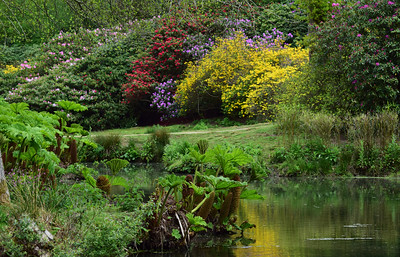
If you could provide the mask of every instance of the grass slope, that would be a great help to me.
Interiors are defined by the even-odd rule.
[[[274,123],[260,123],[253,125],[247,125],[224,127],[216,127],[198,130],[195,130],[193,126],[189,125],[175,125],[164,127],[167,128],[171,135],[170,140],[173,141],[184,140],[190,143],[196,143],[198,140],[203,139],[208,140],[211,147],[217,144],[227,143],[235,145],[260,147],[263,151],[264,155],[267,156],[281,143],[281,137],[276,135]],[[150,134],[148,133],[155,127],[134,127],[129,129],[118,129],[92,132],[90,135],[93,137],[101,135],[108,135],[113,134],[122,136],[123,143],[127,143],[130,139],[134,139],[138,145],[142,145]]]

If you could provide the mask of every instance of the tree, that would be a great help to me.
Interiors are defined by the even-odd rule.
[[[0,152],[0,205],[9,203],[10,201],[9,193],[5,175],[4,171],[3,162],[1,156],[1,150]]]

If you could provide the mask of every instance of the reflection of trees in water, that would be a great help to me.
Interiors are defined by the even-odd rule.
[[[281,245],[281,252],[285,249],[295,249],[299,256],[307,256],[306,250],[311,244],[308,238],[367,238],[380,239],[365,243],[371,247],[377,243],[376,249],[382,249],[381,256],[391,255],[381,244],[388,243],[393,246],[397,245],[400,237],[400,207],[398,200],[400,196],[400,180],[380,179],[326,179],[322,178],[303,179],[286,179],[269,180],[254,187],[262,194],[266,196],[266,201],[242,201],[242,205],[239,218],[256,224],[257,228],[248,232],[249,236],[254,237],[257,241],[256,245],[263,245],[270,244]],[[320,244],[331,245],[338,244],[343,247],[346,243],[326,242]],[[333,247],[331,251],[340,251],[340,249]],[[366,242],[357,242],[358,246]],[[315,246],[316,242],[312,242]]]

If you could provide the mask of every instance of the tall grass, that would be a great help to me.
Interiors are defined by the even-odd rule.
[[[325,143],[329,143],[332,139],[337,139],[340,134],[341,123],[339,119],[335,116],[330,114],[320,112],[314,113],[308,111],[303,113],[301,119],[303,127],[303,130],[307,138],[312,138],[317,137],[323,139]]]
[[[361,114],[353,118],[348,126],[348,139],[358,145],[359,145],[361,141],[366,149],[370,149],[374,146],[378,146],[382,149],[388,146],[392,139],[398,132],[398,115],[396,112],[388,110],[383,110],[382,112],[375,114]]]
[[[282,134],[285,139],[290,143],[294,142],[295,137],[301,133],[301,126],[302,124],[301,117],[303,114],[302,108],[298,105],[283,105],[279,107],[277,113],[275,122],[277,123],[278,133]]]

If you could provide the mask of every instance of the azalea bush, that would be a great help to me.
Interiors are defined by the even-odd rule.
[[[137,23],[127,24],[125,28],[119,27],[114,29],[96,30],[81,30],[76,33],[60,33],[48,43],[43,46],[44,54],[30,61],[25,61],[18,65],[18,70],[13,73],[8,73],[4,75],[8,78],[13,76],[15,82],[11,84],[12,80],[7,78],[7,86],[4,90],[4,95],[9,102],[26,102],[34,109],[39,111],[43,110],[52,111],[57,108],[56,102],[60,100],[72,100],[88,107],[87,111],[75,114],[72,119],[79,122],[88,129],[101,129],[135,125],[135,115],[140,112],[122,103],[122,96],[121,87],[125,80],[125,75],[129,70],[130,60],[140,53],[144,47],[142,40],[147,37],[146,31],[148,23],[142,22],[140,27]],[[137,26],[133,32],[130,26]]]
[[[176,117],[176,107],[172,110],[166,110],[165,106],[159,101],[163,87],[168,84],[168,92],[174,96],[176,88],[170,81],[179,80],[187,67],[186,62],[202,59],[209,52],[215,41],[215,36],[226,36],[232,33],[235,29],[244,31],[249,30],[252,24],[250,20],[227,17],[213,12],[204,12],[198,9],[188,8],[187,12],[179,11],[175,11],[174,16],[163,18],[158,21],[158,28],[154,30],[154,34],[148,42],[147,47],[143,56],[133,62],[132,71],[126,74],[128,83],[123,85],[124,103],[131,104],[144,103],[150,101],[154,102],[149,107],[156,107],[158,111],[164,119],[168,117]],[[172,100],[168,99],[169,106],[177,106]]]
[[[191,113],[195,112],[204,113],[210,110],[221,109],[224,114],[238,117],[269,116],[271,107],[278,101],[275,92],[282,82],[307,61],[307,51],[282,45],[283,33],[275,30],[270,33],[248,39],[243,33],[237,33],[234,37],[219,40],[212,52],[199,62],[189,64],[185,77],[179,84],[176,98],[182,109],[182,113]]]
[[[316,39],[314,47],[311,49],[312,55],[313,72],[316,80],[329,82],[319,85],[320,89],[329,88],[331,102],[342,99],[350,99],[348,109],[356,112],[374,110],[387,104],[398,102],[399,98],[399,41],[399,29],[400,25],[399,12],[399,3],[392,1],[379,1],[364,0],[356,2],[352,1],[345,3],[332,3],[333,9],[329,19],[322,25],[316,28]],[[336,109],[333,104],[332,109]]]

